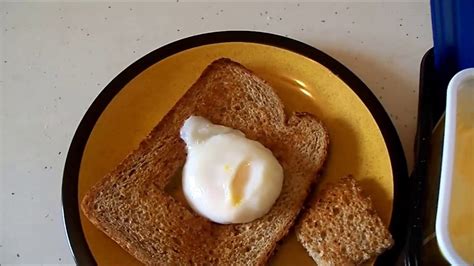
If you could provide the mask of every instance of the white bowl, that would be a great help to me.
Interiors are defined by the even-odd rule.
[[[468,211],[474,212],[474,202],[473,198],[474,192],[474,182],[466,182],[465,186],[473,186],[471,195],[458,194],[461,192],[452,190],[460,187],[454,186],[454,182],[463,182],[455,178],[461,178],[456,174],[455,164],[456,148],[456,142],[461,140],[457,132],[457,126],[458,108],[465,108],[466,104],[459,105],[460,100],[465,101],[472,98],[474,94],[474,68],[470,68],[459,72],[452,78],[448,86],[447,95],[447,101],[445,119],[444,141],[439,194],[436,222],[436,233],[439,248],[448,262],[453,265],[472,265],[473,261],[468,262],[466,258],[461,255],[454,242],[456,241],[450,231],[450,215],[453,210],[452,201],[457,204],[457,198],[455,202],[452,197],[459,197],[459,195],[470,197],[471,200],[466,202]],[[474,235],[474,222],[471,220],[469,229]],[[469,178],[474,178],[474,173],[467,171]],[[474,165],[474,153],[471,153],[470,159]],[[474,108],[474,101],[469,104],[470,108]],[[456,205],[454,208],[467,208]],[[470,127],[474,121],[468,121]],[[471,150],[474,152],[474,146]]]

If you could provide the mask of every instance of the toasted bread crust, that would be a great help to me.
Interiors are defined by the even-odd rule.
[[[393,245],[393,239],[374,209],[370,198],[363,195],[361,188],[352,176],[347,176],[340,179],[337,183],[327,185],[316,197],[310,204],[309,208],[302,216],[296,228],[297,239],[305,248],[318,265],[358,265],[380,254]]]
[[[301,208],[313,182],[326,157],[329,143],[328,134],[322,123],[309,114],[299,113],[286,117],[283,104],[269,85],[243,66],[228,59],[218,59],[205,69],[201,76],[139,146],[114,169],[89,190],[82,200],[81,206],[84,214],[91,222],[141,262],[151,265],[177,264],[182,265],[193,264],[198,265],[209,264],[262,265],[268,260],[277,244],[288,232]],[[268,214],[250,223],[233,225],[219,225],[197,215],[164,191],[166,185],[185,162],[186,155],[185,146],[179,135],[180,126],[191,115],[200,115],[215,123],[238,129],[245,133],[248,138],[259,141],[272,151],[283,167],[285,176],[283,188],[279,198]]]

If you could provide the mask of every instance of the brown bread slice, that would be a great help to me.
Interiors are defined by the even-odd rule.
[[[391,235],[374,209],[370,198],[363,195],[360,187],[355,179],[351,176],[342,177],[336,184],[330,184],[317,194],[309,209],[305,211],[296,228],[297,238],[318,265],[357,265],[378,255],[392,246],[393,242]]]
[[[196,82],[152,131],[147,138],[112,171],[91,188],[83,198],[81,206],[86,218],[144,264],[157,265],[209,264],[230,265],[262,265],[268,260],[277,244],[287,233],[294,222],[327,155],[329,137],[322,123],[309,114],[295,113],[287,117],[284,112],[284,106],[269,84],[241,65],[228,59],[219,59],[208,66]],[[234,225],[220,225],[213,223],[191,211],[181,202],[165,192],[165,187],[184,164],[186,156],[185,146],[179,135],[180,128],[190,115],[200,115],[215,123],[238,129],[244,132],[248,138],[259,141],[273,152],[283,167],[285,177],[281,195],[268,214],[250,223]]]

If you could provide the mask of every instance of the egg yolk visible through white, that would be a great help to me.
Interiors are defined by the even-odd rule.
[[[242,132],[228,127],[213,124],[204,118],[197,116],[191,116],[185,121],[180,133],[187,146],[187,157],[182,176],[183,191],[186,199],[193,210],[214,222],[224,224],[249,222],[261,217],[269,211],[277,199],[281,191],[283,182],[283,169],[271,151],[258,142],[246,138]]]

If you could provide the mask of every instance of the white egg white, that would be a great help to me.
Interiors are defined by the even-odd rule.
[[[182,176],[183,191],[186,199],[193,210],[214,222],[224,224],[249,222],[259,218],[268,213],[280,194],[283,182],[283,169],[271,151],[258,142],[246,138],[242,132],[228,127],[213,124],[204,118],[196,116],[191,116],[185,122],[181,130],[181,138],[187,143],[187,157]]]

